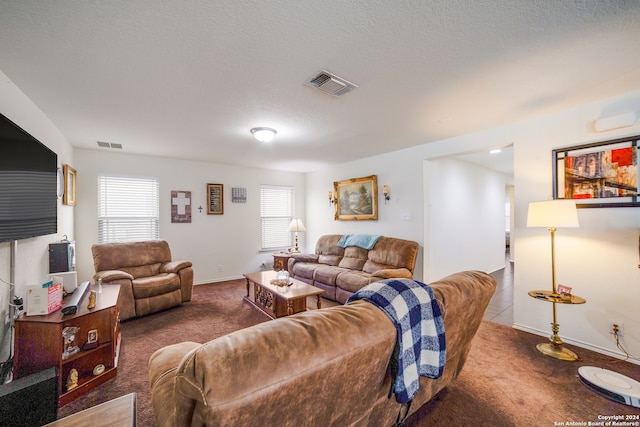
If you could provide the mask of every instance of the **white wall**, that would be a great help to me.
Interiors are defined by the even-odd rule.
[[[425,241],[430,242],[425,247],[425,281],[433,281],[460,270],[474,269],[491,272],[505,267],[505,184],[509,178],[501,174],[473,164],[453,158],[425,161],[425,198],[428,202],[425,212]]]
[[[41,110],[29,100],[4,74],[0,71],[0,112],[29,133],[52,150],[57,153],[59,168],[64,164],[73,164],[73,158],[72,147]],[[73,223],[74,219],[74,207],[62,205],[59,199],[58,204],[58,234],[37,237],[18,241],[15,263],[15,294],[24,298],[24,286],[41,284],[47,279],[49,270],[48,253],[48,244],[61,240],[63,235],[67,235],[69,239],[73,239],[74,235]],[[0,278],[7,283],[10,279],[11,242],[1,242],[0,247]],[[8,285],[2,281],[0,285],[0,318],[5,319],[8,306],[7,295]],[[3,347],[0,351],[0,360],[5,360],[8,349]]]
[[[78,175],[76,217],[76,241],[78,280],[90,280],[94,272],[90,246],[97,242],[97,176],[102,173],[130,176],[150,176],[159,178],[160,190],[160,237],[169,242],[173,258],[189,260],[193,263],[196,284],[212,282],[242,277],[243,273],[260,271],[262,261],[271,264],[273,260],[271,252],[260,252],[260,184],[295,186],[296,194],[295,215],[304,218],[304,174],[245,168],[220,164],[124,154],[122,152],[75,149],[75,167]],[[170,196],[172,190],[191,191],[192,203],[192,223],[171,223],[171,205]],[[206,183],[224,184],[224,215],[207,215]],[[243,187],[247,189],[247,203],[231,203],[231,187]],[[300,240],[304,244],[305,235],[301,233]],[[203,207],[202,213],[198,209],[199,205]]]
[[[431,281],[461,269],[479,269],[491,272],[504,266],[504,187],[509,178],[502,175],[460,160],[436,159],[430,165],[439,172],[425,179],[424,159],[429,157],[429,144],[422,146],[393,152],[341,165],[337,167],[307,174],[306,187],[306,199],[308,226],[306,251],[313,251],[315,243],[320,235],[332,233],[371,233],[417,241],[421,248],[418,258],[414,277],[419,280]],[[333,190],[333,182],[376,174],[379,190],[379,213],[377,221],[334,221],[334,207],[328,204],[328,191]],[[389,184],[391,199],[386,205],[381,194],[381,187]],[[425,192],[433,192],[435,204],[424,203]],[[425,231],[429,228],[437,228],[436,241],[431,233]],[[430,221],[426,219],[429,211],[435,216]],[[455,211],[455,216],[446,211],[450,208]],[[430,252],[429,247],[438,249]],[[461,253],[470,255],[460,257]],[[458,220],[464,221],[463,227]]]
[[[413,150],[403,150],[344,164],[333,168],[306,174],[306,210],[307,244],[304,249],[308,252],[313,252],[318,237],[325,234],[367,233],[418,241],[420,248],[414,277],[421,280],[423,276],[422,265],[422,250],[424,242],[423,216],[424,216],[422,181],[422,157],[412,155]],[[334,207],[329,204],[328,193],[334,189],[333,182],[363,176],[377,175],[378,189],[378,221],[334,221]],[[384,184],[390,187],[390,200],[386,205],[381,190]]]
[[[309,243],[315,242],[318,236],[325,233],[370,232],[416,240],[423,248],[424,262],[420,264],[416,278],[428,281],[451,268],[464,269],[479,268],[476,258],[447,253],[460,261],[454,265],[445,260],[433,261],[432,254],[450,248],[450,233],[440,231],[453,227],[446,214],[430,219],[432,205],[440,203],[443,192],[434,192],[432,186],[452,175],[453,169],[445,168],[439,178],[432,167],[442,168],[437,160],[501,145],[514,144],[514,200],[511,236],[515,252],[514,327],[543,336],[541,343],[550,335],[551,305],[529,297],[527,291],[551,287],[549,232],[543,229],[526,228],[526,213],[529,202],[543,200],[551,196],[551,149],[640,134],[640,122],[631,127],[597,134],[593,131],[593,120],[630,111],[640,112],[640,91],[632,93],[541,118],[461,136],[350,163],[307,175],[306,198]],[[640,270],[638,266],[638,237],[640,233],[640,208],[607,209],[583,209],[579,211],[580,229],[559,229],[556,240],[558,282],[573,287],[574,293],[587,299],[586,305],[558,306],[558,321],[561,325],[560,334],[565,342],[608,354],[623,357],[608,331],[611,320],[625,324],[625,335],[621,343],[633,354],[640,354]],[[379,221],[346,222],[333,220],[333,211],[326,199],[334,181],[377,173],[379,185],[390,184],[392,199],[390,206],[380,205]],[[487,241],[481,237],[463,241],[467,245],[473,245],[471,252],[487,252]],[[471,182],[457,184],[462,191],[475,188],[471,166],[468,172],[459,169],[458,174],[471,175]],[[401,212],[411,213],[411,221],[400,221]],[[455,201],[446,200],[453,208],[468,209],[455,206]],[[501,199],[500,208],[504,213],[503,197],[496,195]],[[490,271],[491,265],[483,269]]]
[[[73,153],[71,145],[38,107],[33,104],[5,75],[0,72],[0,112],[6,116],[52,150],[58,155],[58,166],[65,164],[73,164]],[[48,244],[62,239],[63,235],[67,235],[69,239],[74,239],[74,207],[64,205],[58,200],[58,233],[51,235],[19,240],[16,261],[16,294],[21,295],[24,285],[41,284],[48,276]],[[0,279],[9,280],[10,258],[10,242],[0,243]]]
[[[580,227],[576,229],[557,229],[556,240],[557,282],[573,287],[573,292],[587,300],[585,305],[558,305],[557,310],[561,337],[564,341],[605,353],[620,354],[608,329],[611,320],[624,323],[626,333],[621,343],[633,354],[640,354],[640,270],[638,266],[638,238],[640,234],[640,208],[592,208],[578,210]],[[630,111],[640,112],[640,91],[602,101],[572,110],[513,126],[517,139],[514,153],[516,197],[516,229],[518,248],[515,259],[515,282],[514,323],[517,328],[547,336],[551,334],[552,307],[547,303],[541,302],[527,296],[527,291],[535,289],[551,289],[550,238],[548,230],[537,228],[525,228],[528,202],[547,199],[552,193],[551,149],[640,134],[640,122],[632,127],[599,133],[592,132],[592,123],[594,119]]]

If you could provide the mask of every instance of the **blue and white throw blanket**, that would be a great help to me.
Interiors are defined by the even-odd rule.
[[[446,357],[446,347],[444,325],[440,308],[431,288],[426,284],[410,279],[387,279],[369,284],[350,297],[346,303],[357,300],[365,300],[375,305],[385,312],[397,328],[397,341],[394,353],[397,357],[397,371],[394,366],[395,362],[392,357],[391,366],[392,373],[398,372],[393,380],[392,389],[398,403],[409,403],[419,388],[419,375],[436,379],[442,375]]]

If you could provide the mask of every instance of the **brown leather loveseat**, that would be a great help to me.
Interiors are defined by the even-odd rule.
[[[389,278],[403,278],[412,279],[419,247],[418,242],[388,237],[380,237],[376,239],[372,249],[367,249],[354,245],[348,245],[348,239],[344,248],[338,245],[344,236],[356,237],[361,235],[322,235],[318,240],[313,254],[294,254],[289,258],[288,269],[291,276],[326,291],[322,297],[332,300],[345,303],[348,298],[360,289],[370,283]]]
[[[176,306],[191,300],[193,283],[193,272],[192,263],[188,261],[173,261],[168,243],[163,240],[152,240],[150,241],[108,243],[92,245],[92,250],[95,272],[93,279],[97,284],[98,278],[102,278],[103,285],[114,284],[120,284],[120,316],[121,320],[142,316]]]
[[[185,342],[158,349],[149,359],[149,376],[152,403],[156,426],[392,426],[401,408],[393,396],[389,398],[391,379],[389,365],[396,341],[397,332],[393,323],[381,309],[363,299],[344,305],[312,310],[258,324],[215,339],[204,344]],[[420,378],[420,386],[409,409],[412,414],[458,376],[467,358],[473,340],[496,286],[495,280],[488,274],[476,271],[457,272],[430,285],[443,313],[447,352],[442,376],[438,379]]]

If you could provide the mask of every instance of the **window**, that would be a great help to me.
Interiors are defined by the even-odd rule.
[[[159,238],[159,187],[157,178],[111,176],[98,176],[98,243],[104,243],[118,241],[131,241],[155,239]]]
[[[294,193],[294,187],[261,185],[261,216],[262,238],[261,246],[263,250],[279,249],[292,246],[292,234],[288,230],[289,225],[293,217]]]

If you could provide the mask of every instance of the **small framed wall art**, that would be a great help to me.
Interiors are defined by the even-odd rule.
[[[378,220],[377,181],[377,175],[372,175],[366,177],[349,179],[341,181],[334,182],[335,206],[335,220]]]
[[[207,184],[207,214],[224,214],[223,185],[224,184]]]
[[[171,191],[171,223],[191,223],[191,191]]]
[[[638,173],[638,159],[640,135],[636,136],[567,147],[553,150],[553,199],[575,199],[578,208],[629,207],[640,207],[640,202],[638,198],[638,189],[640,185]]]
[[[235,187],[233,188],[232,189],[232,202],[235,203],[246,203],[247,199],[247,189],[245,188],[241,188]]]
[[[63,167],[64,183],[63,204],[75,206],[76,204],[76,170],[69,165],[65,164]]]

